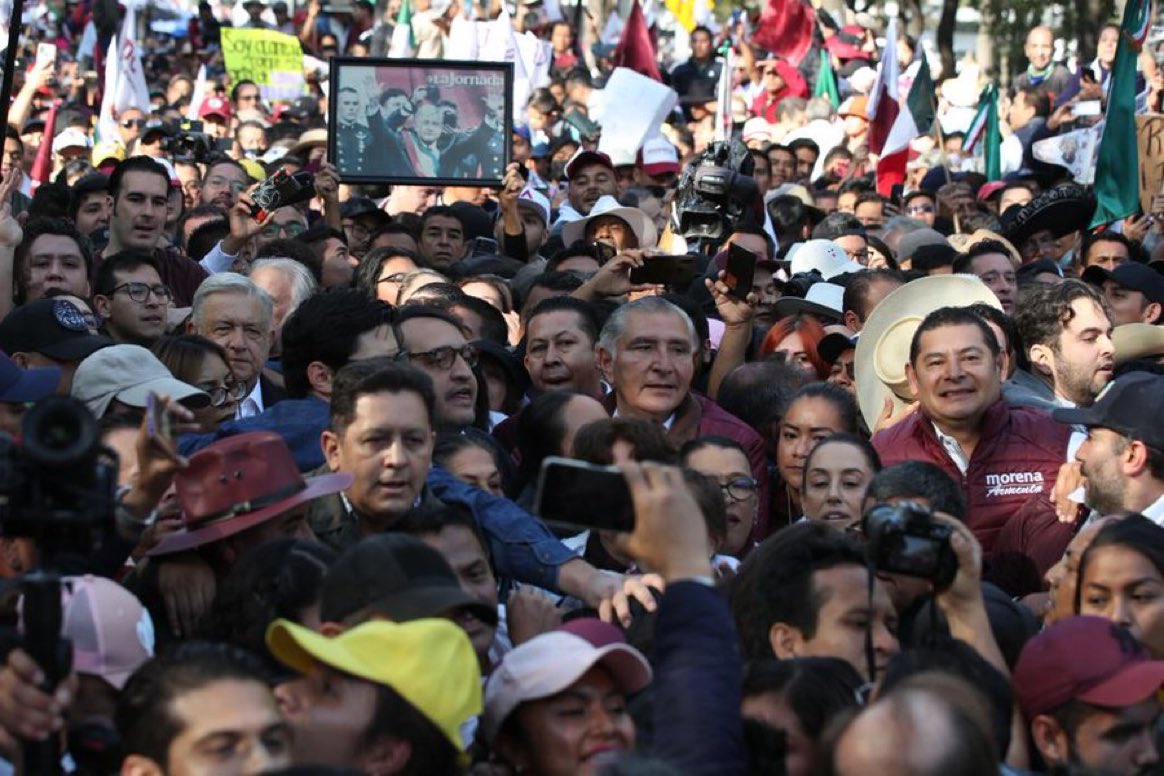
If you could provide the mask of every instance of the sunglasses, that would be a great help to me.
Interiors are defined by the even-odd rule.
[[[146,120],[138,118],[140,119],[126,119],[121,122],[121,126],[126,129],[137,128],[139,129],[145,126]]]

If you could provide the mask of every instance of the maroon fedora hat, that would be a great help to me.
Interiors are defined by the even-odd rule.
[[[298,470],[291,452],[282,438],[276,433],[263,431],[232,436],[216,442],[192,456],[188,467],[178,472],[175,483],[184,522],[183,529],[167,536],[149,552],[150,556],[168,555],[202,546],[234,535],[261,524],[313,499],[341,491],[352,483],[352,475],[343,473],[329,474],[305,479]]]

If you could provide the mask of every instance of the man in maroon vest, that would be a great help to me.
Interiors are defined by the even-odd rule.
[[[992,578],[1014,595],[1038,588],[1039,578],[1061,554],[1074,531],[1074,525],[1059,522],[1050,498],[1060,466],[1066,461],[1070,429],[1039,410],[1010,407],[1001,399],[1002,365],[998,341],[985,321],[967,308],[945,307],[928,314],[912,338],[906,371],[910,392],[919,403],[918,410],[897,424],[875,435],[872,441],[885,466],[905,460],[923,460],[936,464],[962,485],[968,508],[967,521],[993,565]]]

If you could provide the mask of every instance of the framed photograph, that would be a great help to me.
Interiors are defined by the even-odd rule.
[[[328,156],[344,182],[500,187],[509,159],[510,129],[513,112],[513,63],[391,59],[333,58],[330,71]]]

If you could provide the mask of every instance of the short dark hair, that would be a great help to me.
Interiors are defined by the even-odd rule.
[[[789,242],[789,238],[794,242],[799,240],[800,230],[811,222],[811,214],[807,207],[798,197],[785,194],[773,198],[767,203],[766,208],[774,230],[781,243]]]
[[[818,158],[820,153],[820,147],[816,142],[806,137],[801,137],[792,141],[787,144],[787,148],[794,153],[801,148],[812,150]]]
[[[109,191],[113,198],[115,203],[119,198],[124,177],[128,174],[134,172],[145,172],[157,175],[165,181],[167,194],[171,185],[170,176],[166,168],[154,159],[146,156],[132,156],[120,162],[113,171],[109,179]]]
[[[237,104],[239,92],[244,86],[254,86],[258,88],[257,83],[249,79],[242,79],[235,83],[230,92],[230,100]]]
[[[771,259],[775,252],[775,246],[771,236],[759,225],[748,223],[738,223],[732,230],[731,235],[750,235],[759,237],[763,239],[765,243],[768,258]]]
[[[447,527],[461,527],[471,531],[479,543],[488,560],[490,554],[489,545],[478,521],[471,510],[463,504],[439,502],[434,504],[424,504],[410,511],[398,522],[393,524],[392,531],[419,537],[430,536],[438,534]],[[486,448],[479,439],[463,434],[450,433],[441,435],[434,446],[433,459],[435,464],[442,465],[446,458],[439,455],[438,450],[447,457],[468,447]]]
[[[76,181],[71,188],[68,209],[68,218],[75,220],[80,207],[86,197],[93,194],[108,194],[110,185],[109,177],[101,173],[95,173],[85,175]]]
[[[834,212],[825,217],[814,229],[812,233],[812,239],[822,239],[833,240],[840,237],[852,235],[865,236],[865,229],[860,220],[850,213]]]
[[[887,466],[873,477],[867,489],[866,498],[876,503],[888,502],[893,499],[925,499],[932,511],[939,511],[964,521],[967,514],[966,502],[960,486],[942,469],[934,464],[925,461],[909,460]]]
[[[421,216],[421,231],[424,227],[433,217],[447,217],[455,220],[460,224],[466,240],[468,239],[468,228],[462,215],[457,209],[451,206],[439,205],[428,208]]]
[[[979,315],[989,324],[994,324],[1002,330],[1006,338],[1008,355],[1013,359],[1018,369],[1028,369],[1029,363],[1022,342],[1013,318],[998,308],[983,302],[979,302],[969,306],[970,309]]]
[[[746,666],[743,682],[742,694],[744,698],[778,694],[795,715],[804,734],[813,740],[819,740],[831,722],[838,714],[858,706],[859,692],[865,682],[855,668],[845,660],[833,657],[800,657],[785,660],[757,659]]]
[[[993,332],[982,317],[968,308],[964,307],[943,307],[928,314],[915,332],[910,345],[909,360],[910,365],[916,365],[920,350],[920,341],[922,336],[929,331],[948,326],[969,325],[978,327],[982,335],[989,352],[997,359],[1001,351],[996,338]]]
[[[375,682],[376,704],[369,724],[362,735],[361,748],[370,747],[386,737],[409,742],[411,755],[398,773],[402,776],[426,776],[430,774],[456,774],[464,770],[459,766],[460,751],[438,727],[434,722],[391,687]]]
[[[188,257],[196,262],[201,261],[216,245],[230,234],[230,227],[228,222],[223,220],[211,220],[201,224],[191,233],[186,241],[185,252]]]
[[[308,397],[311,388],[307,375],[308,366],[317,360],[337,373],[349,362],[356,347],[359,336],[382,325],[392,323],[392,309],[384,303],[370,298],[358,289],[333,289],[317,293],[307,298],[287,318],[282,327],[282,355],[286,392],[292,398]]]
[[[431,378],[419,369],[387,358],[377,358],[348,364],[338,371],[334,380],[330,406],[330,426],[335,433],[342,433],[354,420],[356,403],[361,396],[383,393],[415,393],[425,405],[430,427],[435,423],[435,396]]]
[[[466,328],[459,318],[450,312],[438,306],[418,303],[404,306],[396,310],[396,324],[399,332],[401,326],[408,320],[429,318],[443,321],[455,327],[463,334],[467,336]],[[406,345],[401,338],[400,344],[402,349],[406,349]]]
[[[693,454],[705,448],[714,448],[737,451],[747,458],[748,454],[738,442],[727,437],[715,435],[697,437],[685,443],[679,450],[679,461],[685,465],[688,458]]]
[[[367,294],[375,298],[381,273],[384,263],[393,258],[400,257],[406,258],[413,262],[418,269],[424,267],[425,263],[415,252],[405,249],[386,247],[372,249],[362,258],[356,270],[355,286]]]
[[[1109,242],[1121,244],[1128,250],[1129,260],[1136,255],[1136,246],[1122,233],[1108,230],[1094,234],[1084,231],[1080,251],[1082,263],[1085,267],[1091,248],[1096,244],[1103,242]]]
[[[483,339],[489,340],[508,348],[508,324],[500,311],[485,300],[462,293],[458,298],[450,299],[444,306],[456,316],[454,308],[459,307],[465,308],[479,316],[482,321],[482,329],[480,333]]]
[[[622,418],[609,418],[595,421],[584,426],[577,431],[574,440],[574,458],[591,463],[609,465],[613,463],[612,449],[616,441],[625,441],[634,448],[634,460],[673,463],[676,459],[676,450],[659,425],[645,420]]]
[[[847,565],[865,566],[864,552],[855,540],[818,521],[809,521],[789,526],[760,544],[741,565],[733,587],[732,608],[745,659],[774,658],[769,636],[773,623],[785,623],[796,628],[807,638],[812,638],[817,628],[819,612],[825,602],[811,581],[814,572]]]
[[[794,394],[809,381],[804,371],[795,365],[773,361],[761,361],[742,364],[725,377],[716,396],[717,403],[724,409],[742,420],[758,432],[770,445],[774,443],[774,426],[783,415]]]
[[[1015,322],[1025,349],[1029,350],[1034,345],[1048,346],[1058,353],[1063,332],[1075,315],[1072,305],[1076,300],[1087,299],[1098,305],[1111,322],[1112,313],[1104,297],[1096,287],[1077,279],[1067,279],[1057,284],[1036,283],[1025,290],[1015,312]]]
[[[872,312],[868,305],[868,298],[874,284],[879,281],[894,282],[901,285],[905,284],[905,279],[900,271],[886,268],[864,269],[850,275],[843,294],[842,307],[843,312],[853,311],[860,321],[864,322]]]
[[[218,166],[226,165],[231,166],[243,173],[245,177],[249,179],[251,177],[244,166],[238,161],[229,156],[220,153],[212,156],[206,161],[205,174],[203,178],[203,184],[209,177],[212,169]]]
[[[859,425],[858,407],[851,393],[837,385],[826,382],[810,382],[802,387],[792,395],[785,410],[800,399],[819,399],[831,404],[838,414],[841,425],[841,430],[851,433],[857,433]]]
[[[584,395],[568,390],[542,392],[517,415],[516,448],[520,454],[519,479],[522,486],[533,482],[537,477],[543,460],[548,456],[561,454],[561,446],[565,434],[564,409],[573,398]]]
[[[29,252],[33,243],[40,237],[46,235],[59,235],[71,239],[76,243],[83,260],[87,277],[92,276],[92,250],[88,239],[79,232],[74,223],[66,219],[55,218],[53,219],[34,219],[24,225],[22,238],[14,253],[13,273],[14,299],[17,304],[23,304],[27,299],[27,289],[24,278]]]
[[[170,744],[183,732],[183,721],[174,714],[173,705],[180,697],[218,682],[231,680],[257,683],[267,687],[268,679],[261,663],[247,651],[230,645],[200,641],[179,643],[169,654],[150,659],[130,676],[118,698],[114,721],[126,753],[145,756],[157,763],[165,770],[169,770],[168,756]]]
[[[551,291],[558,292],[563,295],[568,295],[583,285],[585,281],[575,273],[563,271],[544,272],[536,276],[525,292],[525,299],[529,298],[534,288],[544,288]],[[518,308],[524,307],[524,299],[522,305]]]
[[[115,276],[115,272],[132,272],[144,266],[152,267],[161,276],[159,264],[154,256],[141,252],[126,250],[105,258],[98,269],[94,282],[93,293],[105,296],[112,294],[117,282]]]
[[[1035,116],[1045,118],[1050,115],[1052,102],[1052,96],[1050,92],[1040,86],[1028,85],[1017,90],[1017,94],[1023,95],[1025,104],[1035,110]]]

